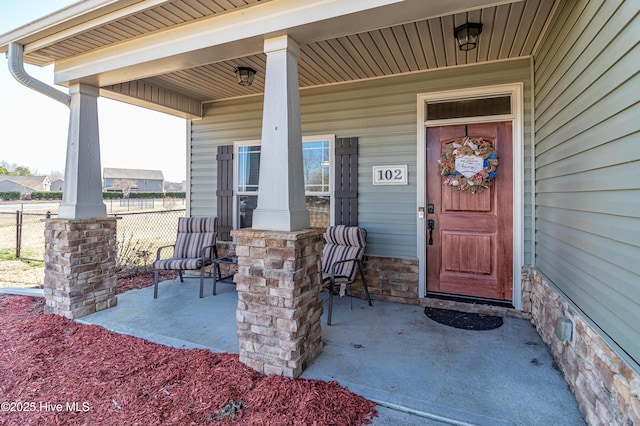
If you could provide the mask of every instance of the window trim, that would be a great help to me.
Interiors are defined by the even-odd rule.
[[[319,134],[315,135],[302,136],[301,144],[306,143],[324,141],[329,141],[329,170],[328,174],[329,182],[329,191],[313,191],[307,192],[305,189],[305,196],[329,196],[330,202],[329,208],[330,220],[330,224],[333,224],[335,219],[334,205],[335,169],[335,134]],[[238,187],[240,170],[238,165],[239,157],[238,153],[240,147],[249,146],[261,146],[261,140],[256,139],[250,140],[239,140],[233,142],[233,197],[232,201],[233,205],[233,229],[239,229],[239,210],[238,202],[240,196],[251,195],[259,195],[259,190],[254,192],[239,191]]]

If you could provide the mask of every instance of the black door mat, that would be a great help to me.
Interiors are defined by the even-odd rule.
[[[452,310],[426,307],[425,309],[425,313],[428,317],[437,322],[445,325],[457,328],[469,330],[490,330],[500,327],[503,323],[503,319],[500,317],[476,313],[469,313]]]

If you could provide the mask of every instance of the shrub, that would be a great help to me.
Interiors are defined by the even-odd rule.
[[[30,196],[32,200],[61,200],[63,195],[62,191],[33,191]]]
[[[126,271],[135,274],[148,272],[152,270],[153,255],[154,255],[152,244],[149,242],[143,242],[139,240],[135,240],[132,233],[125,233],[117,242],[117,262],[116,267],[118,272]]]
[[[21,196],[20,192],[16,191],[0,191],[0,199],[3,200],[18,200],[22,197]]]
[[[123,197],[123,193],[121,192],[103,192],[103,199],[122,199]]]
[[[186,192],[182,191],[183,192],[166,192],[165,194],[165,198],[177,198],[182,199],[186,198]]]

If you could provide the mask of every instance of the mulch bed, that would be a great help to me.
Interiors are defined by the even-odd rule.
[[[240,363],[236,354],[216,353],[201,349],[176,349],[149,342],[139,338],[114,333],[98,326],[82,325],[56,315],[44,315],[43,300],[29,297],[5,296],[0,298],[0,371],[0,424],[41,425],[81,425],[90,424],[113,425],[228,425],[352,425],[369,424],[377,414],[374,403],[352,393],[337,383],[303,379],[293,380],[274,375],[264,376]],[[149,275],[130,277],[130,281],[122,281],[123,287],[148,286]]]
[[[125,272],[118,274],[116,289],[116,295],[133,289],[137,289],[153,285],[153,272],[141,273],[136,273]],[[159,281],[177,279],[177,275],[174,271],[162,270],[159,273]]]

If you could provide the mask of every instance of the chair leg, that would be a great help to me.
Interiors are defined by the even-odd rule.
[[[178,271],[180,280],[181,284],[182,283],[184,282],[183,277],[183,271],[181,270]]]
[[[358,264],[359,270],[363,283],[363,285],[368,302],[369,306],[372,306],[372,303],[369,291],[367,285],[361,261],[359,261]]]
[[[154,276],[154,298],[157,298],[158,290],[159,273],[159,269],[155,269]]]
[[[329,302],[327,320],[327,325],[331,327],[332,308],[333,302],[334,284],[332,280],[329,285]]]
[[[200,298],[203,298],[203,293],[204,279],[204,275],[205,269],[204,264],[200,270]],[[214,273],[215,275],[215,270]]]

